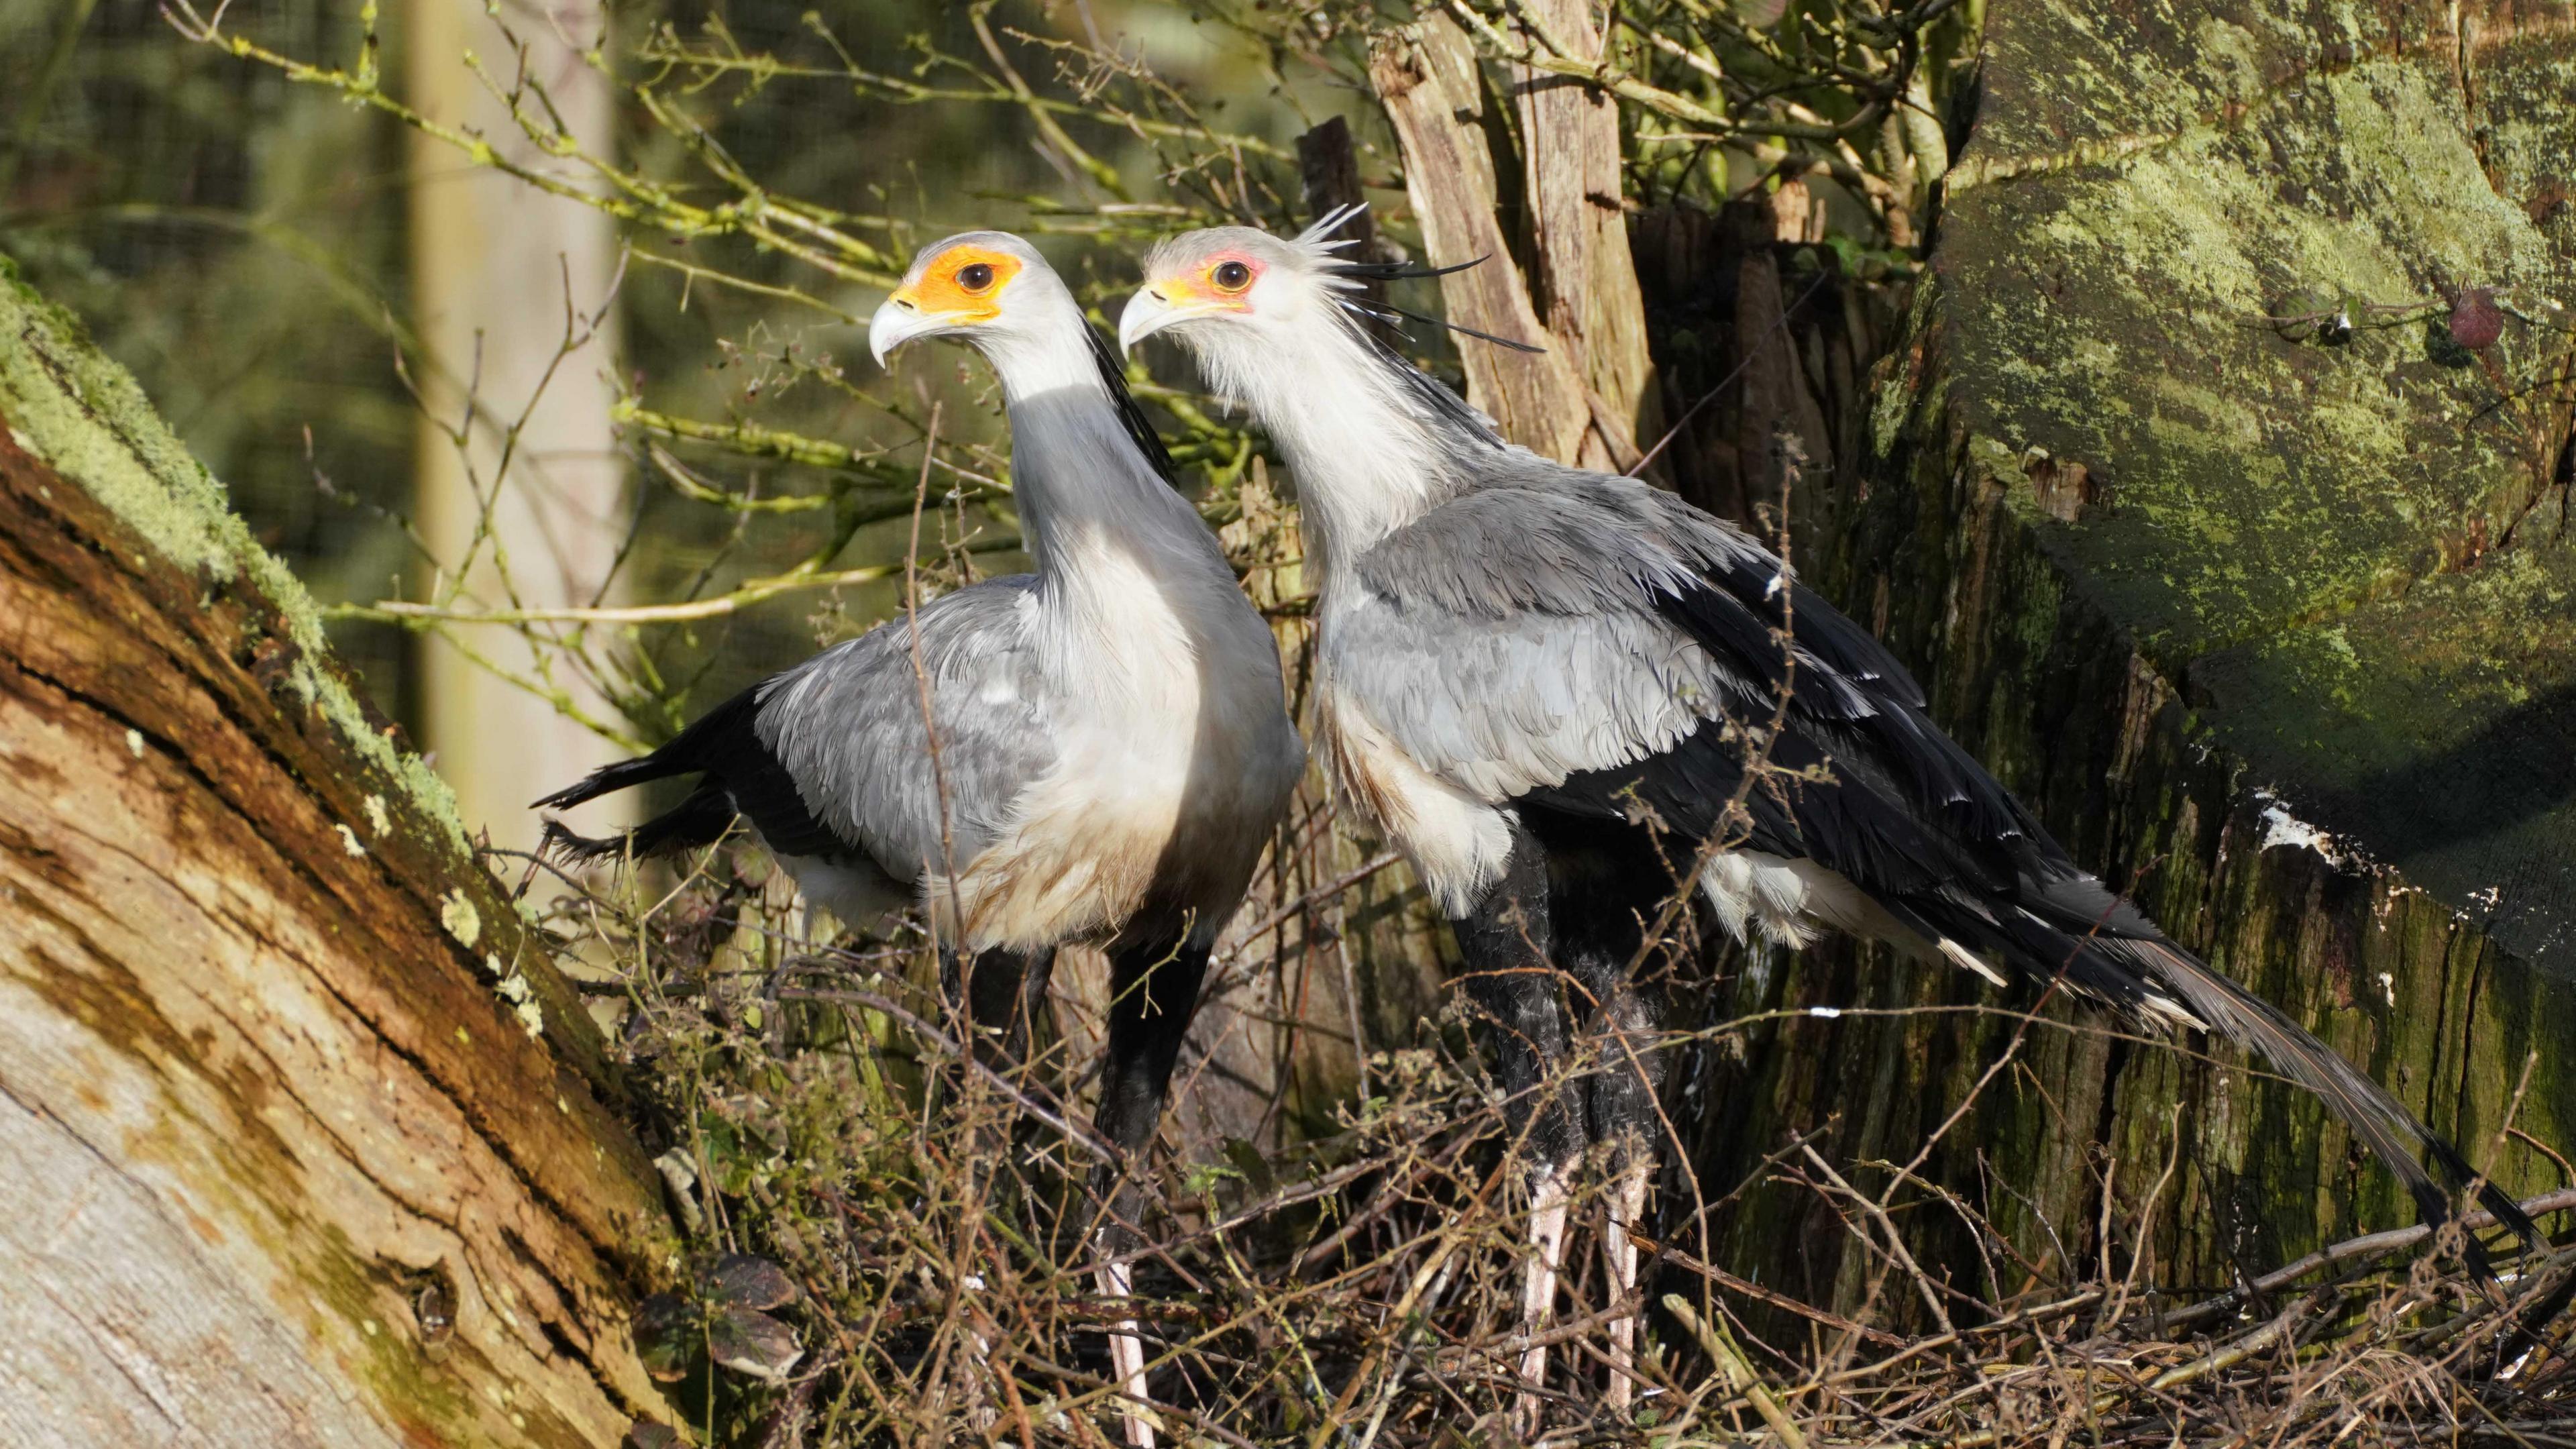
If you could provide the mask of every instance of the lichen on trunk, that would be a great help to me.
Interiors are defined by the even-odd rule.
[[[2576,1132],[2576,1088],[2550,1048],[2576,1028],[2576,542],[2566,528],[2576,221],[2549,186],[2576,169],[2576,27],[2402,5],[2332,18],[2289,4],[2201,4],[2153,13],[2048,2],[1991,13],[1979,105],[1904,332],[1879,368],[1862,465],[1820,480],[1829,496],[1792,511],[1808,580],[1883,632],[1932,689],[1936,713],[2076,850],[2182,940],[2357,1062],[2516,1191],[2562,1186],[2552,1147]],[[2318,1105],[2223,1050],[2123,1040],[2060,1005],[2028,1032],[2013,1014],[1956,1015],[1991,999],[1978,983],[1843,946],[1755,964],[1720,1008],[1940,1007],[1951,1014],[1796,1019],[1710,1058],[1700,1088],[1736,1106],[1702,1176],[1722,1189],[1795,1132],[1829,1131],[1841,1161],[1907,1160],[2009,1047],[2015,1055],[1922,1175],[1994,1210],[2026,1262],[1993,1264],[2002,1284],[2148,1261],[2145,1282],[2212,1285],[2281,1261],[2335,1234],[2409,1222],[2414,1208]],[[1755,1190],[1728,1223],[1730,1261],[1768,1283],[1856,1299],[1864,1256],[1804,1193]],[[2493,287],[2524,317],[2483,350],[2452,341],[2453,304],[2471,287]],[[1955,1221],[1934,1210],[1920,1228],[1963,1275],[1989,1271]],[[2357,322],[2350,339],[2281,322],[2322,299]],[[1820,1088],[1816,1062],[1866,1063]]]

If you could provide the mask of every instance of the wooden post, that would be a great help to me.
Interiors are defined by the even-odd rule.
[[[1481,264],[1442,278],[1443,301],[1450,320],[1510,339],[1543,344],[1549,340],[1496,215],[1496,171],[1477,117],[1484,106],[1476,59],[1466,36],[1447,15],[1434,13],[1373,47],[1371,80],[1394,125],[1404,156],[1409,199],[1422,227],[1429,261],[1440,266],[1481,259]],[[1494,418],[1506,436],[1552,458],[1578,460],[1594,422],[1580,375],[1561,346],[1533,355],[1466,339],[1460,350],[1471,402]]]
[[[1436,12],[1380,41],[1372,54],[1371,79],[1393,123],[1404,157],[1408,192],[1434,265],[1481,259],[1480,265],[1441,280],[1447,317],[1470,328],[1547,346],[1545,355],[1523,354],[1467,338],[1460,342],[1470,401],[1494,417],[1508,437],[1562,461],[1615,472],[1638,462],[1640,434],[1655,431],[1660,417],[1640,295],[1622,208],[1617,117],[1613,103],[1575,82],[1532,72],[1516,77],[1513,94],[1523,135],[1548,138],[1519,157],[1496,157],[1482,122],[1487,92],[1474,49],[1453,18]],[[1587,0],[1545,0],[1529,12],[1553,42],[1596,57],[1604,43]],[[1497,212],[1500,166],[1519,166],[1526,199],[1530,271],[1525,277]]]
[[[1297,142],[1303,196],[1310,224],[1339,209],[1364,203],[1355,148],[1347,121],[1336,115],[1300,135]],[[1363,210],[1343,225],[1340,234],[1354,243],[1341,254],[1354,260],[1375,261],[1383,257],[1374,214]],[[1394,342],[1397,330],[1383,321],[1372,320],[1368,325],[1383,341]],[[1362,291],[1372,302],[1383,303],[1387,297],[1384,284],[1372,281]]]
[[[414,133],[411,221],[413,309],[430,364],[416,373],[427,414],[418,430],[416,492],[421,533],[443,569],[476,554],[454,602],[487,608],[583,605],[597,602],[624,533],[625,468],[609,418],[617,332],[613,299],[618,264],[614,226],[602,212],[462,161],[446,143]],[[527,802],[619,756],[616,748],[550,702],[493,672],[532,677],[539,657],[516,626],[454,625],[428,638],[421,657],[424,743],[458,793],[466,820],[502,845],[530,846],[540,826]],[[412,102],[434,120],[471,129],[522,164],[583,180],[579,163],[546,156],[465,62],[470,52],[505,86],[519,67],[506,37],[479,0],[419,0],[405,9]],[[561,123],[585,151],[604,156],[613,149],[613,89],[579,54],[608,23],[596,0],[569,0],[533,12],[507,11],[513,31],[528,47],[526,75],[547,97],[523,96],[522,109]],[[596,693],[560,672],[550,681],[586,712],[610,713]],[[637,804],[623,795],[602,803],[594,825],[614,824]],[[462,452],[446,433],[470,412],[475,426]]]
[[[1573,78],[1521,67],[1514,79],[1525,181],[1525,208],[1530,230],[1531,287],[1546,328],[1574,365],[1593,427],[1576,461],[1596,469],[1624,470],[1638,462],[1640,436],[1651,440],[1659,410],[1652,406],[1655,393],[1642,303],[1622,203],[1623,185],[1617,108],[1611,98]],[[1528,0],[1519,10],[1534,44],[1563,47],[1569,59],[1599,61],[1606,43],[1591,0]]]

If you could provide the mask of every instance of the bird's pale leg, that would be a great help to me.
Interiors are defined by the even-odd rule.
[[[1566,1059],[1566,1038],[1558,979],[1549,953],[1551,934],[1545,855],[1535,838],[1518,826],[1502,873],[1472,910],[1451,919],[1465,966],[1463,985],[1490,1025],[1501,1087],[1512,1106],[1525,1115],[1512,1123],[1517,1150],[1538,1169],[1531,1174],[1530,1256],[1525,1265],[1521,1323],[1524,1338],[1535,1337],[1552,1309],[1562,1252],[1573,1170],[1583,1159],[1585,1135],[1581,1094],[1550,1078]],[[1523,1347],[1511,1418],[1513,1427],[1525,1439],[1536,1431],[1547,1355],[1543,1346]]]
[[[1119,1151],[1118,1161],[1104,1161],[1094,1175],[1094,1188],[1108,1216],[1096,1239],[1102,1259],[1098,1282],[1105,1297],[1122,1300],[1133,1294],[1131,1255],[1144,1242],[1140,1227],[1147,1199],[1134,1177],[1147,1160],[1172,1073],[1206,971],[1208,948],[1191,942],[1147,940],[1112,943],[1109,1019],[1097,1128]],[[1110,1329],[1109,1342],[1113,1380],[1119,1387],[1126,1442],[1135,1449],[1153,1449],[1155,1431],[1144,1415],[1150,1403],[1143,1341],[1137,1320],[1123,1317]]]
[[[1112,1378],[1127,1403],[1121,1407],[1125,1441],[1135,1449],[1153,1449],[1157,1439],[1151,1423],[1141,1412],[1149,1403],[1143,1342],[1135,1319],[1127,1318],[1113,1323],[1109,1338]],[[1104,1262],[1097,1275],[1101,1293],[1108,1299],[1123,1300],[1132,1293],[1132,1270],[1125,1262]]]
[[[981,1312],[969,1310],[968,1319],[968,1336],[974,1348],[974,1359],[965,1376],[967,1386],[965,1416],[968,1426],[979,1434],[988,1434],[999,1423],[1000,1411],[982,1366],[990,1363],[993,1352],[993,1337],[987,1331],[989,1317]],[[968,1285],[970,1292],[977,1284],[971,1279]]]
[[[1640,1151],[1625,1166],[1615,1185],[1603,1242],[1615,1302],[1626,1302],[1635,1292],[1639,1261],[1639,1249],[1629,1229],[1641,1220],[1653,1167],[1652,1159]],[[1635,1383],[1633,1371],[1637,1319],[1634,1314],[1624,1312],[1608,1321],[1611,1371],[1604,1402],[1612,1414],[1624,1415],[1631,1405]]]
[[[965,1039],[973,1060],[1005,1075],[1023,1070],[1036,1010],[1043,1006],[1055,955],[1052,947],[1028,956],[1002,949],[989,950],[968,959],[953,951],[941,951],[941,981],[952,1023]],[[969,1204],[981,1204],[998,1189],[1008,1190],[1010,1142],[1015,1113],[971,1086],[959,1096],[986,1114],[972,1124],[963,1195]],[[989,1431],[998,1420],[999,1410],[981,1367],[992,1360],[992,1339],[986,1331],[989,1317],[978,1310],[969,1316],[968,1334],[975,1353],[968,1375],[966,1420],[977,1432]],[[970,1274],[964,1286],[969,1293],[981,1290],[981,1277]],[[960,1073],[972,1071],[961,1061]]]
[[[1639,958],[1642,934],[1623,923],[1644,920],[1652,907],[1647,901],[1618,902],[1615,897],[1606,907],[1596,900],[1591,911],[1573,911],[1595,924],[1567,945],[1573,969],[1601,1006],[1593,1030],[1599,1066],[1588,1081],[1591,1127],[1596,1139],[1608,1143],[1611,1189],[1602,1241],[1613,1315],[1607,1322],[1610,1369],[1602,1404],[1613,1415],[1623,1417],[1633,1402],[1637,1319],[1623,1308],[1635,1295],[1640,1260],[1635,1230],[1641,1223],[1662,1133],[1656,1099],[1665,1063],[1654,1042],[1664,997],[1657,984],[1633,979],[1627,964]],[[1633,869],[1632,879],[1651,879],[1642,863]]]
[[[1530,1256],[1526,1263],[1519,1326],[1524,1339],[1535,1339],[1544,1329],[1553,1309],[1569,1211],[1570,1184],[1575,1164],[1562,1162],[1533,1180],[1528,1231]],[[1516,1396],[1512,1423],[1517,1434],[1525,1440],[1536,1435],[1541,1413],[1540,1388],[1543,1382],[1548,1354],[1545,1344],[1532,1343],[1523,1350],[1517,1371],[1522,1387]]]

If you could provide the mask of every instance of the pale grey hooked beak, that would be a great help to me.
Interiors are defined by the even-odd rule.
[[[899,291],[881,304],[872,317],[869,329],[869,341],[872,354],[881,368],[885,366],[888,356],[904,343],[942,330],[942,321],[924,314]]]
[[[1136,343],[1161,330],[1198,314],[1196,309],[1173,305],[1155,284],[1149,283],[1131,296],[1121,313],[1119,324],[1119,339],[1122,353],[1131,352]]]

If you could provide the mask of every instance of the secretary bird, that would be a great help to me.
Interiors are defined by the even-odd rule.
[[[1191,232],[1155,246],[1119,325],[1123,347],[1167,330],[1193,354],[1212,390],[1248,409],[1288,462],[1318,562],[1317,739],[1344,804],[1409,858],[1457,934],[1469,995],[1492,1024],[1503,1088],[1524,1112],[1532,1240],[1522,1313],[1531,1337],[1553,1306],[1572,1170],[1593,1142],[1610,1150],[1615,1183],[1604,1247],[1622,1302],[1630,1295],[1657,1118],[1655,1057],[1632,1046],[1656,1025],[1662,1001],[1627,970],[1646,953],[1645,925],[1689,874],[1729,932],[1799,947],[1827,926],[1893,942],[2004,984],[1999,968],[2069,989],[2148,1027],[2205,1029],[2232,1038],[2326,1101],[2405,1183],[2428,1220],[2445,1219],[2451,1198],[2415,1158],[2420,1147],[2454,1187],[2478,1180],[2467,1162],[2385,1091],[2288,1018],[2209,968],[2073,861],[2025,807],[1927,717],[1922,689],[1872,636],[1796,581],[1782,559],[1751,536],[1642,481],[1564,466],[1504,442],[1489,420],[1373,337],[1362,282],[1404,272],[1337,259],[1339,212],[1291,241],[1241,227]],[[1611,1048],[1579,1089],[1550,1086],[1569,1047],[1556,970]],[[1609,1406],[1628,1405],[1634,1320],[1613,1322]],[[1544,1346],[1522,1355],[1515,1420],[1535,1429]],[[2509,1197],[2485,1184],[2478,1198],[2527,1242],[2536,1232]]]
[[[585,839],[549,822],[550,843],[572,858],[661,854],[713,844],[741,817],[806,896],[854,927],[911,904],[936,924],[947,992],[1010,1058],[1023,1052],[1060,943],[1102,943],[1111,961],[1111,1002],[1097,1128],[1129,1161],[1102,1165],[1094,1179],[1110,1208],[1102,1237],[1104,1294],[1125,1296],[1141,1198],[1133,1174],[1151,1140],[1215,939],[1234,911],[1302,772],[1305,750],[1286,711],[1276,645],[1198,513],[1173,487],[1173,464],[1128,391],[1120,366],[1053,269],[1020,237],[984,230],[926,246],[870,323],[876,359],[918,338],[956,338],[982,352],[1000,378],[1013,439],[1014,498],[1035,572],[972,584],[919,606],[916,629],[901,616],[741,692],[646,757],[605,767],[537,805],[559,809],[663,777],[697,775],[698,784],[674,809],[612,839]],[[1144,1399],[1143,1349],[1129,1322],[1110,1338],[1114,1372],[1132,1399]],[[1151,1426],[1130,1411],[1130,1441],[1150,1446]],[[937,732],[927,731],[916,650]]]

